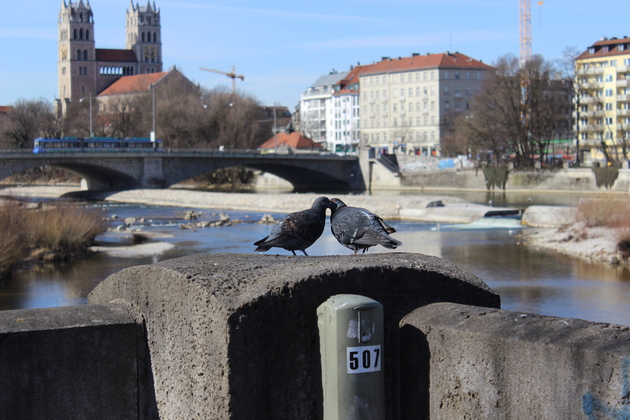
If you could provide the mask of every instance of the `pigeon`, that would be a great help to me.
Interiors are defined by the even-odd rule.
[[[364,254],[370,246],[381,245],[386,248],[395,249],[403,243],[388,235],[396,231],[394,228],[388,225],[378,216],[363,208],[351,207],[347,206],[344,202],[337,198],[332,198],[331,202],[333,205],[331,217],[331,231],[340,244],[352,250],[355,256],[360,249]]]
[[[313,244],[322,234],[325,226],[326,214],[326,208],[332,209],[333,205],[327,197],[319,197],[314,202],[311,208],[309,209],[288,214],[285,218],[274,226],[270,234],[266,237],[254,243],[257,247],[254,252],[263,252],[268,250],[273,247],[279,247],[289,251],[296,255],[295,251],[300,249],[307,257],[308,255],[305,250]]]

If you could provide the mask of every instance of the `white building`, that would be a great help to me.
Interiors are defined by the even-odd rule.
[[[334,92],[334,86],[349,74],[346,72],[333,72],[328,75],[321,77],[314,83],[301,95],[300,106],[300,124],[302,133],[316,142],[321,143],[327,142],[329,138],[328,132],[331,128],[332,121],[331,118],[334,114],[333,110],[332,97]]]

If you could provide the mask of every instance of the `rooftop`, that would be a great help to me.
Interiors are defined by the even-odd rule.
[[[395,58],[383,57],[382,61],[374,64],[371,69],[363,73],[362,76],[367,75],[385,74],[392,73],[406,72],[415,70],[436,69],[488,70],[493,68],[492,67],[480,61],[467,56],[458,52],[453,53],[448,52],[444,53],[423,55],[415,54],[410,57],[401,57]]]
[[[132,50],[110,49],[96,49],[95,54],[95,60],[105,62],[109,61],[112,62],[130,62],[135,63],[138,61],[135,52]]]
[[[149,92],[152,84],[155,84],[168,74],[168,72],[161,72],[159,73],[153,73],[122,77],[116,81],[111,85],[99,94],[99,96],[134,93]]]
[[[625,55],[630,54],[630,38],[624,36],[623,38],[604,38],[587,48],[577,59],[585,59],[601,57],[605,57],[619,55]]]

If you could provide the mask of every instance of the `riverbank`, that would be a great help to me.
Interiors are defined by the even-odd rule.
[[[263,212],[289,213],[310,207],[317,194],[254,194],[209,192],[175,189],[163,190],[131,190],[114,193],[104,198],[105,201],[165,206]],[[553,212],[551,207],[541,206],[532,206],[530,211],[544,216],[545,222],[553,224],[540,224],[538,228],[523,231],[522,238],[524,244],[554,251],[596,262],[617,265],[627,265],[616,248],[617,244],[613,230],[605,228],[588,228],[573,222],[566,212]],[[445,196],[404,196],[335,195],[351,206],[367,208],[385,219],[425,221],[439,223],[469,223],[482,216],[488,209],[496,210],[497,208],[469,203],[459,197]],[[57,198],[69,192],[76,191],[77,187],[63,186],[44,186],[40,187],[13,187],[0,190],[0,195],[9,195],[19,197],[32,197]],[[550,218],[556,221],[549,222]]]

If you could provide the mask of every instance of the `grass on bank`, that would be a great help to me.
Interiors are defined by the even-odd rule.
[[[617,244],[616,249],[621,253],[621,257],[625,260],[630,259],[630,201],[617,200],[611,199],[600,199],[598,200],[584,200],[580,202],[577,212],[577,221],[583,223],[588,227],[602,227],[611,229],[614,239]]]
[[[71,260],[79,256],[84,255],[96,236],[106,230],[105,225],[99,212],[64,203],[46,205],[41,209],[27,209],[22,203],[11,201],[0,208],[0,277],[9,273],[12,268],[27,259],[60,261],[65,260]]]

